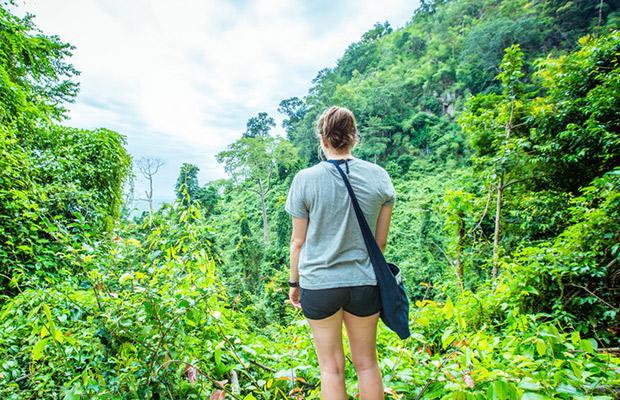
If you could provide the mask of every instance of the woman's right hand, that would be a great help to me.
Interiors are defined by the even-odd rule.
[[[301,305],[299,300],[300,296],[300,288],[298,287],[291,287],[289,291],[289,299],[291,303],[295,308],[300,309],[301,309]]]

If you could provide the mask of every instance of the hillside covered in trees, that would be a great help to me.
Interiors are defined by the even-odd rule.
[[[65,126],[65,104],[77,96],[76,72],[70,63],[71,46],[0,7],[0,350],[0,397],[8,399],[166,399],[318,399],[319,371],[308,326],[287,302],[286,290],[290,218],[283,208],[294,173],[319,161],[313,122],[326,107],[339,104],[355,112],[362,139],[354,154],[386,168],[398,192],[386,256],[403,268],[411,305],[412,337],[404,341],[380,327],[379,357],[388,399],[620,399],[620,86],[620,5],[613,1],[425,0],[403,29],[379,22],[343,52],[335,67],[319,71],[309,92],[280,102],[287,138],[271,136],[274,120],[264,112],[248,120],[246,133],[216,156],[231,178],[199,186],[197,166],[183,165],[175,189],[179,200],[130,220],[123,204],[123,187],[131,178],[131,162],[123,135],[106,129],[87,131]],[[353,366],[347,365],[347,389],[352,399],[357,392]]]

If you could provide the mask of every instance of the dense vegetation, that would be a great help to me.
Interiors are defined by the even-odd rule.
[[[108,130],[86,131],[63,126],[64,104],[77,94],[76,72],[68,62],[71,46],[35,30],[30,17],[19,19],[0,6],[0,322],[0,397],[8,399],[233,398],[237,399],[318,398],[319,373],[310,335],[302,317],[286,304],[287,255],[291,221],[283,206],[295,172],[318,161],[312,123],[327,105],[345,105],[356,112],[363,140],[355,154],[385,167],[392,177],[398,193],[386,256],[404,269],[411,299],[412,337],[404,342],[382,328],[378,346],[387,395],[391,398],[494,399],[611,399],[619,397],[620,265],[620,10],[615,2],[425,0],[408,25],[397,30],[379,22],[346,50],[335,68],[320,71],[306,97],[282,100],[280,106],[289,140],[268,135],[275,122],[264,112],[250,119],[242,137],[217,156],[232,178],[199,187],[197,166],[184,164],[175,188],[178,201],[130,221],[121,214],[123,186],[132,178],[123,135]],[[352,397],[357,392],[352,365],[347,365],[347,388]]]

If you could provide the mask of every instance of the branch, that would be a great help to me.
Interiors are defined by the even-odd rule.
[[[614,309],[618,308],[614,306],[607,302],[597,295],[591,291],[586,287],[579,285],[572,284],[568,284],[566,285],[571,286],[582,289],[589,293],[590,294],[595,297],[604,304],[613,309]]]
[[[550,174],[545,174],[541,175],[538,175],[521,179],[514,180],[507,183],[502,186],[502,189],[504,189],[513,184],[518,183],[529,180],[534,179],[550,176]]]
[[[440,251],[444,256],[449,263],[453,268],[456,268],[452,261],[450,259],[444,251],[438,244],[433,241],[431,243],[435,245]]]
[[[234,358],[236,358],[237,362],[242,366],[243,370],[257,388],[261,386],[257,382],[254,378],[249,372],[248,369],[236,351],[234,346],[230,341],[228,337],[220,325],[216,320],[215,324],[221,332],[222,336],[229,346]]]
[[[197,372],[198,372],[209,380],[215,386],[220,388],[230,395],[235,399],[242,400],[241,398],[237,396],[227,389],[219,382],[215,380],[199,369],[195,366],[191,364],[181,360],[169,360],[164,363],[157,368],[154,373],[156,375],[159,370],[165,365],[172,363],[176,363],[183,364],[190,367],[195,368]]]
[[[494,189],[490,188],[485,209],[481,218],[478,224],[468,232],[468,234],[477,229],[481,224],[484,219],[489,208],[491,196],[493,190]]]
[[[22,376],[14,380],[13,383],[18,383],[24,380],[29,378],[32,375],[29,373],[27,374]]]
[[[421,399],[423,395],[430,385],[437,377],[439,373],[451,358],[454,353],[458,350],[458,348],[453,350],[450,353],[445,355],[444,358],[434,374],[434,376],[429,379],[426,384],[418,395],[415,400],[417,400]]]
[[[264,194],[267,194],[269,191],[271,187],[271,179],[273,168],[273,163],[274,162],[270,163],[268,173],[268,183],[267,188],[264,192]]]
[[[278,372],[277,371],[258,362],[252,359],[249,359],[250,363],[251,363],[257,366],[262,368],[267,371],[274,373]]]

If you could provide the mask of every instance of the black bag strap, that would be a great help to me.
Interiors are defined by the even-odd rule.
[[[353,190],[347,177],[335,160],[328,160],[329,163],[335,165],[341,176],[349,193],[356,215],[368,252],[375,274],[378,275],[377,270],[382,265],[386,265],[384,256],[378,245],[374,236],[366,220]]]

